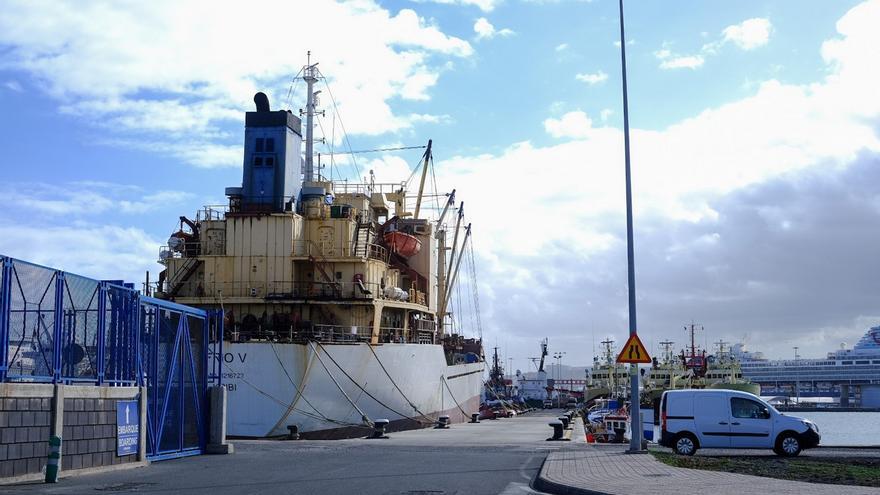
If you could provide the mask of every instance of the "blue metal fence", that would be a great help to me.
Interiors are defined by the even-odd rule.
[[[148,458],[157,459],[202,453],[207,442],[208,420],[208,386],[221,384],[223,319],[221,311],[206,311],[140,295],[131,285],[116,281],[99,281],[0,255],[0,381],[60,383],[147,387]]]

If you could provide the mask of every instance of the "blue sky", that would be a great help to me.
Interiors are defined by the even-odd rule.
[[[365,0],[343,4],[323,1],[301,5],[267,2],[206,10],[195,3],[100,2],[70,3],[8,2],[0,21],[0,141],[4,147],[0,252],[97,277],[141,279],[144,270],[156,271],[155,256],[180,214],[192,215],[202,204],[223,202],[223,187],[240,184],[242,121],[255,90],[267,91],[274,108],[283,107],[290,81],[310,50],[329,80],[353,149],[421,145],[432,137],[441,188],[458,187],[474,222],[487,341],[505,346],[523,369],[543,336],[571,351],[573,362],[589,363],[593,338],[626,333],[625,248],[623,240],[621,101],[616,1],[469,0],[374,2]],[[771,355],[787,355],[795,340],[806,340],[800,354],[822,355],[843,340],[853,343],[880,315],[869,294],[877,288],[870,255],[859,247],[877,240],[878,196],[861,186],[877,166],[879,113],[875,92],[878,1],[655,1],[630,1],[626,7],[635,200],[640,321],[648,340],[682,339],[680,327],[694,318],[710,329],[708,339],[747,340]],[[419,158],[416,151],[357,157],[361,175],[373,168],[381,180],[402,180]],[[825,216],[855,204],[861,215]],[[795,262],[782,245],[813,256]],[[297,87],[292,108],[301,107],[302,85]],[[351,177],[354,166],[341,164],[341,172]],[[757,245],[768,250],[765,258],[756,257]]]

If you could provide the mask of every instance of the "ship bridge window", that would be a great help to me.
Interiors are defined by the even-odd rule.
[[[871,363],[867,360],[858,360],[860,361],[856,361],[855,364],[869,364]]]
[[[265,151],[270,153],[275,151],[275,147],[274,145],[275,141],[274,138],[266,138],[265,143]]]

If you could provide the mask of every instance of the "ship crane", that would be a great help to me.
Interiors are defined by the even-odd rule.
[[[548,353],[548,339],[546,338],[541,341],[541,352],[540,363],[538,368],[538,372],[544,372],[544,360]]]

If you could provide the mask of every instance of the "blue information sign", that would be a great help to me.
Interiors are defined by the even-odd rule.
[[[138,401],[134,400],[128,401],[117,401],[117,455],[121,456],[137,454],[139,445],[139,406]]]

